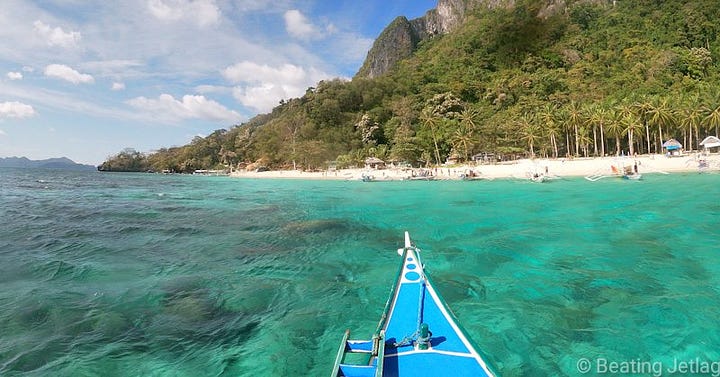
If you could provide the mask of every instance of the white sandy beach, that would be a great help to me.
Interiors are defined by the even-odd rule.
[[[463,165],[456,165],[425,169],[433,172],[435,179],[444,180],[460,179],[461,174],[471,170],[488,179],[524,179],[535,173],[543,174],[547,171],[547,176],[568,177],[581,177],[593,175],[613,175],[613,166],[620,170],[625,166],[633,166],[637,163],[639,174],[661,173],[698,172],[698,159],[703,158],[709,163],[709,170],[720,170],[720,154],[714,154],[701,157],[697,154],[688,155],[668,157],[664,155],[643,155],[631,158],[625,157],[538,159],[527,159],[495,164]],[[387,180],[402,180],[412,175],[412,171],[408,169],[391,168],[375,170],[371,169],[357,168],[318,172],[306,172],[295,170],[269,171],[262,172],[248,171],[236,171],[231,173],[231,177],[250,178],[268,178],[336,180],[360,180],[363,174],[373,175],[376,181]],[[421,169],[415,169],[416,174]]]

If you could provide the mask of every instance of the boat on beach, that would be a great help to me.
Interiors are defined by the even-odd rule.
[[[372,182],[376,180],[375,176],[369,173],[362,172],[360,180],[361,180],[364,182]]]
[[[600,171],[596,171],[595,173],[585,176],[585,179],[592,182],[598,181],[598,180],[610,177],[618,177],[627,180],[639,180],[643,177],[638,171],[638,163],[636,162],[632,165],[624,165],[624,163],[621,163],[619,168],[614,165],[610,166],[611,170],[611,174],[605,174]],[[663,174],[669,174],[659,170],[656,172]]]
[[[529,175],[529,179],[533,182],[538,183],[542,183],[546,181],[546,177],[544,174],[540,174],[537,173]]]
[[[469,169],[459,175],[459,178],[464,181],[490,180],[492,180],[492,178],[487,177],[483,176],[480,172],[473,170]]]
[[[420,257],[420,250],[412,244],[408,232],[405,232],[405,246],[397,251],[402,257],[402,262],[376,331],[370,340],[349,340],[350,330],[346,330],[337,353],[331,376],[362,377],[422,377],[451,375],[473,377],[492,376],[496,375],[461,327],[427,275]]]
[[[422,180],[426,181],[435,180],[435,174],[434,176],[431,170],[419,169],[417,172],[414,170],[411,171],[411,175],[404,178],[404,180]]]

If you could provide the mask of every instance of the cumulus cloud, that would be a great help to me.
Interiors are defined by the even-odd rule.
[[[298,10],[289,10],[285,12],[284,16],[286,31],[292,36],[296,38],[305,40],[314,39],[322,37],[322,34],[318,28],[314,25]]]
[[[53,46],[58,46],[68,48],[77,46],[77,45],[81,38],[81,34],[75,31],[65,32],[62,28],[58,27],[53,28],[39,20],[38,20],[33,23],[36,32],[45,39],[48,45]]]
[[[330,76],[315,69],[307,70],[301,67],[290,64],[285,64],[279,67],[273,67],[245,61],[226,68],[222,73],[227,80],[238,85],[233,90],[234,97],[242,104],[262,112],[269,111],[281,100],[300,96],[305,93],[306,89],[321,80]]]
[[[0,137],[3,136],[7,135],[6,134],[5,131],[4,131],[0,129]]]
[[[22,80],[23,76],[21,72],[9,72],[8,71],[7,76],[10,80]]]
[[[214,0],[148,0],[148,8],[151,14],[157,18],[164,21],[174,21],[189,20],[196,23],[200,27],[217,23],[220,18],[220,11]]]
[[[210,100],[201,95],[185,95],[179,100],[168,94],[162,94],[156,99],[152,99],[144,97],[137,97],[126,102],[137,109],[157,115],[157,118],[167,121],[172,121],[178,119],[202,119],[218,121],[234,122],[238,122],[241,117],[237,112],[228,109],[216,101]]]
[[[125,84],[121,82],[113,82],[112,87],[111,85],[111,90],[116,91],[124,90],[125,88]]]
[[[0,118],[26,118],[34,116],[36,113],[33,107],[29,105],[20,102],[14,101],[7,102],[0,102]]]
[[[85,83],[94,83],[94,77],[88,74],[83,74],[75,70],[68,66],[59,64],[51,64],[46,67],[44,73],[46,76],[51,77],[62,79],[70,82],[74,84]]]

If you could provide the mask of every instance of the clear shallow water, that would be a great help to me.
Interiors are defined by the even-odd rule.
[[[720,175],[647,175],[642,182],[565,180],[541,185],[518,181],[468,182],[331,182],[237,179],[209,177],[85,173],[0,169],[0,376],[323,376],[329,373],[342,332],[349,327],[357,338],[373,333],[399,260],[395,251],[407,229],[421,249],[436,284],[468,332],[504,376],[576,376],[579,358],[657,362],[671,368],[674,360],[720,361],[720,265],[718,258],[720,231]]]

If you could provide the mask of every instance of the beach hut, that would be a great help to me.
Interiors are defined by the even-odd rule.
[[[678,156],[682,154],[682,144],[680,143],[675,139],[671,139],[663,143],[662,147],[666,149],[667,151],[667,156]]]
[[[447,158],[446,161],[446,165],[458,164],[460,161],[460,156],[453,150]]]
[[[709,136],[704,139],[704,140],[700,142],[700,145],[704,147],[706,151],[710,152],[710,148],[716,148],[720,147],[720,140],[718,137],[714,136]]]
[[[382,160],[378,158],[374,157],[368,157],[365,161],[365,168],[368,169],[384,169],[385,167],[385,162]]]

